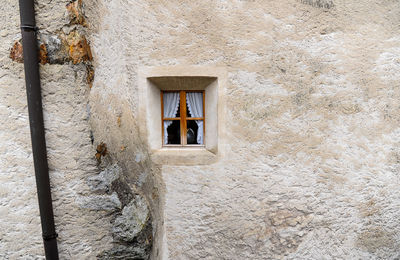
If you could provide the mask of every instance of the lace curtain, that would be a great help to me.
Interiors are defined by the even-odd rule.
[[[203,117],[203,100],[202,93],[196,92],[187,92],[186,95],[186,100],[188,105],[189,111],[192,117]],[[199,144],[203,144],[203,138],[204,140],[203,132],[204,134],[203,128],[203,124],[204,124],[203,120],[196,120],[196,122],[198,126],[197,139],[197,143]]]
[[[163,93],[163,97],[164,109],[163,107],[164,114],[164,118],[174,118],[177,112],[179,105],[180,97],[179,92],[165,92]],[[167,128],[171,125],[173,121],[171,120],[167,120],[165,121],[164,122],[164,144],[168,144],[168,133]]]

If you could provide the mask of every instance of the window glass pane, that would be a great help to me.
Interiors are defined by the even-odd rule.
[[[164,118],[174,118],[179,112],[180,96],[179,92],[164,92],[163,95],[163,108]]]
[[[180,124],[180,120],[169,120],[171,121],[166,120],[165,122],[164,120],[164,144],[181,144]]]
[[[187,144],[190,145],[199,145],[203,144],[204,135],[203,132],[203,120],[187,120]]]
[[[190,117],[188,118],[192,117],[192,116],[189,109],[188,105],[188,101],[186,101],[186,117]]]
[[[186,95],[187,115],[185,116],[190,117],[203,117],[203,93],[201,92],[187,92]]]
[[[178,107],[178,108],[176,113],[174,117],[180,117],[180,101]]]

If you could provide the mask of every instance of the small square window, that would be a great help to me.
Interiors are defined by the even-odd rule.
[[[147,145],[153,161],[158,164],[181,165],[188,165],[211,164],[224,156],[226,148],[225,140],[225,106],[225,91],[227,79],[227,72],[224,68],[196,66],[169,66],[165,67],[143,67],[139,69],[139,100],[138,115],[139,127],[140,133]]]
[[[204,91],[161,91],[161,105],[162,109],[161,114],[162,120],[162,138],[163,146],[204,146],[205,128],[205,104],[204,106],[205,95]]]

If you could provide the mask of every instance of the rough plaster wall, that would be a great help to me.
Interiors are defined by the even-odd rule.
[[[298,1],[294,0],[274,1],[248,0],[218,1],[116,1],[97,1],[98,8],[92,18],[100,17],[98,29],[92,36],[96,77],[91,94],[92,123],[96,138],[107,139],[114,157],[131,157],[132,182],[145,185],[157,179],[161,205],[153,205],[153,210],[163,214],[158,227],[155,250],[161,250],[161,243],[166,243],[168,250],[155,252],[154,256],[168,255],[170,259],[254,259],[277,258],[300,259],[364,259],[394,259],[400,255],[399,190],[399,84],[400,56],[399,33],[400,7],[397,1],[341,1]],[[139,66],[182,65],[222,65],[230,71],[227,89],[228,121],[230,153],[215,165],[188,167],[162,166],[160,177],[158,170],[150,171],[146,147],[137,135],[137,70]],[[127,129],[118,128],[115,120],[119,116],[125,117]],[[166,239],[161,241],[160,228],[164,220]],[[130,142],[131,149],[125,156],[124,142]],[[145,173],[141,182],[135,169]],[[147,195],[153,194],[148,184]]]
[[[8,57],[9,49],[13,42],[13,38],[19,31],[18,26],[19,22],[14,1],[7,1],[0,13],[0,19],[4,22],[0,34],[0,148],[1,157],[0,165],[0,258],[6,259],[10,256],[16,258],[24,256],[32,258],[38,255],[42,255],[42,246],[41,236],[36,234],[41,232],[37,206],[35,184],[32,165],[32,155],[30,151],[30,137],[26,105],[26,99],[23,76],[23,69],[21,65],[15,66]],[[27,241],[24,243],[16,243],[16,241]]]
[[[397,1],[334,1],[334,7],[318,8],[318,1],[201,1],[194,3],[183,1],[86,1],[96,76],[90,95],[91,124],[96,141],[105,141],[114,159],[125,163],[132,184],[142,189],[151,203],[157,233],[153,256],[169,255],[169,259],[246,259],[285,258],[300,259],[347,258],[396,258],[399,254],[399,157],[399,93],[398,75],[400,71],[399,20],[400,8]],[[138,66],[179,65],[224,65],[229,71],[228,96],[228,124],[231,153],[215,165],[191,167],[156,166],[149,159],[146,145],[137,133],[137,70]],[[109,218],[104,214],[78,208],[76,200],[89,193],[85,180],[97,172],[89,137],[86,100],[87,90],[82,65],[42,65],[45,113],[54,204],[62,258],[93,258],[111,242]],[[1,109],[0,150],[4,156],[0,160],[0,214],[0,257],[5,258],[37,258],[43,255],[32,163],[22,65],[11,62],[7,55],[19,31],[17,2],[8,0],[2,5],[0,15],[4,24],[0,34],[0,105]],[[49,4],[39,1],[38,26],[51,34],[65,25],[65,1],[53,1]],[[167,239],[161,240],[163,221]],[[167,243],[168,251],[161,252],[162,242]]]
[[[79,198],[91,194],[86,182],[88,177],[99,172],[90,138],[90,129],[88,121],[87,98],[89,88],[86,82],[85,68],[82,64],[74,65],[68,62],[64,64],[47,64],[41,67],[42,89],[46,134],[56,227],[59,237],[59,250],[61,259],[94,259],[99,252],[111,246],[110,219],[105,213],[81,209],[78,204]],[[10,49],[14,41],[20,37],[18,1],[7,0],[0,9],[0,17],[3,22],[0,35],[0,150],[2,155],[0,163],[0,259],[40,259],[44,256],[32,158],[28,116],[27,111],[23,65],[12,61],[9,57]],[[36,7],[38,11],[37,24],[41,33],[54,33],[68,24],[65,6],[69,1],[40,1]]]
[[[90,105],[91,115],[90,120],[95,140],[107,143],[107,148],[111,158],[124,168],[128,182],[145,196],[149,202],[153,221],[153,230],[154,236],[152,257],[157,258],[160,254],[163,217],[162,216],[162,202],[163,186],[160,174],[160,167],[152,163],[147,150],[147,146],[142,137],[138,135],[139,129],[136,110],[137,106],[137,88],[134,84],[136,77],[136,68],[140,61],[136,51],[140,46],[130,46],[132,38],[131,25],[138,23],[129,20],[138,18],[124,12],[119,15],[115,15],[122,6],[117,2],[88,1],[87,15],[94,24],[90,40],[92,44],[93,62],[96,72],[95,80],[90,93]]]

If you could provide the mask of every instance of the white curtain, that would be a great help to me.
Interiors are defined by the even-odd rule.
[[[163,108],[164,118],[174,118],[177,112],[179,105],[180,98],[179,96],[179,92],[164,92],[163,95],[163,103],[164,107]],[[164,122],[164,144],[168,144],[168,133],[167,128],[171,125],[173,121],[171,120],[167,120],[165,121]]]
[[[191,117],[203,117],[203,100],[202,93],[196,92],[187,92],[186,95],[186,99]],[[203,127],[203,120],[196,120],[196,122],[198,126],[197,139],[197,143],[199,144],[203,144],[203,138],[204,140],[203,132],[204,134]]]

